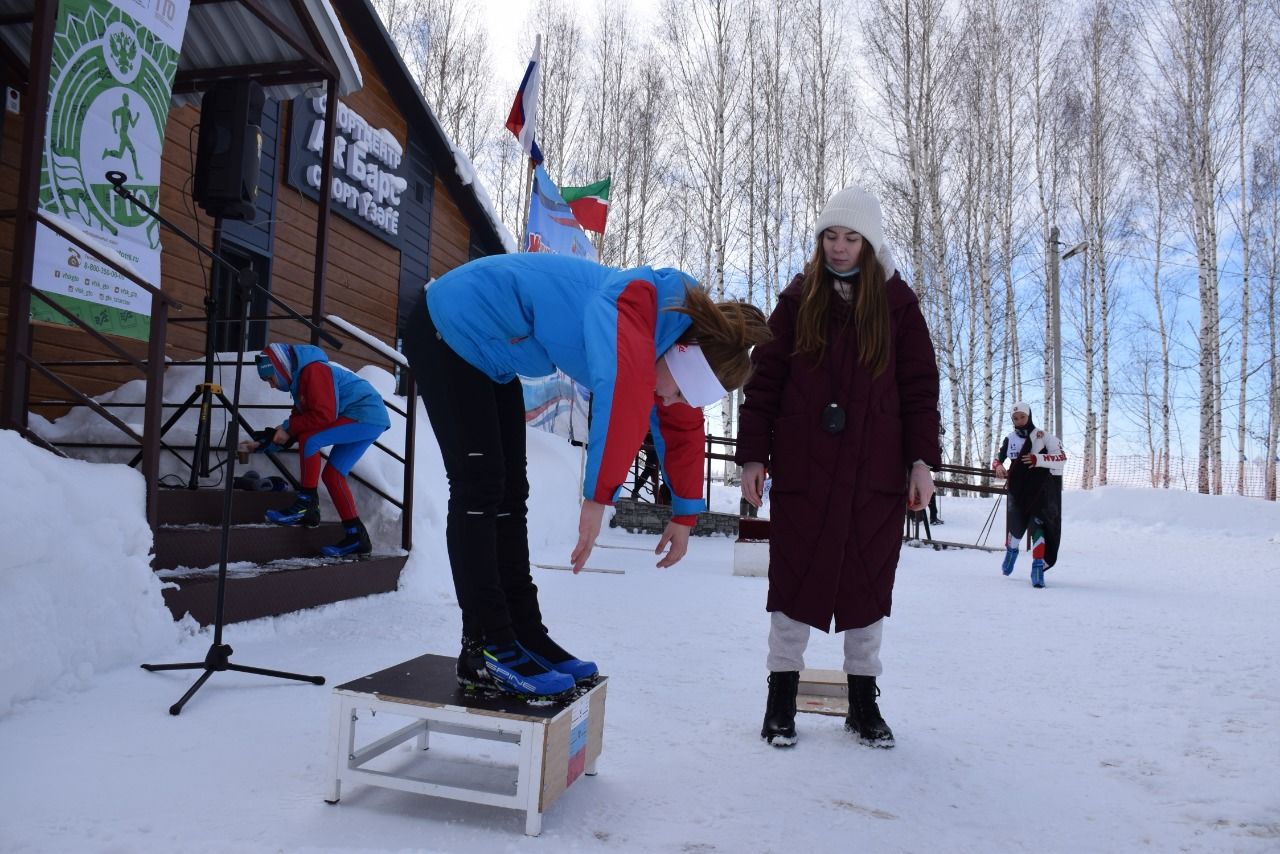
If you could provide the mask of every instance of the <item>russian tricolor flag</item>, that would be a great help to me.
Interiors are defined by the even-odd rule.
[[[524,153],[539,166],[544,160],[535,138],[540,69],[539,62],[541,37],[537,36],[535,50],[516,95],[505,126],[519,139]]]

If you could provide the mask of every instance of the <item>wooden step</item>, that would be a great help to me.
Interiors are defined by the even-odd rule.
[[[238,568],[228,573],[224,604],[224,623],[232,623],[289,613],[322,605],[397,590],[400,573],[409,556],[402,554],[377,554],[359,559],[325,558],[283,560],[246,570]],[[213,624],[215,618],[218,576],[216,570],[181,574],[159,573],[166,585],[163,591],[164,601],[177,620],[188,613],[202,626]]]
[[[361,559],[326,558],[320,555],[321,546],[339,542],[344,535],[341,523],[334,521],[312,528],[273,525],[264,521],[266,510],[288,508],[295,500],[294,492],[233,491],[230,518],[228,572],[223,622],[230,623],[289,613],[335,602],[396,590],[401,571],[408,557],[404,554],[377,554]],[[161,524],[155,532],[153,566],[165,583],[163,598],[176,619],[188,613],[202,625],[212,624],[216,610],[217,568],[219,562],[225,494],[222,488],[191,490],[170,488],[159,492],[158,511]]]
[[[180,489],[161,489],[158,493],[158,520],[161,525],[191,525],[196,524],[219,525],[222,519],[225,492],[220,488],[203,488],[198,490]],[[281,510],[291,506],[296,498],[294,492],[265,492],[234,489],[231,517],[232,525],[262,523],[268,509]]]
[[[312,528],[263,524],[233,525],[230,530],[228,563],[265,564],[279,559],[319,556],[321,546],[338,542],[345,536],[340,522],[328,522]],[[184,526],[161,526],[155,533],[152,569],[197,568],[216,567],[220,559],[221,525],[188,525]]]

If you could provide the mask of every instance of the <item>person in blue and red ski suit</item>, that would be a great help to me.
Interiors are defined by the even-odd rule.
[[[255,446],[283,447],[295,439],[299,445],[301,490],[294,505],[283,511],[269,510],[267,520],[280,525],[318,526],[320,519],[317,490],[319,480],[323,480],[344,525],[344,538],[336,544],[321,547],[325,556],[363,555],[371,553],[371,541],[358,513],[346,478],[354,464],[391,424],[381,394],[368,382],[342,367],[331,363],[321,348],[310,345],[273,343],[255,357],[258,375],[276,389],[288,391],[294,399],[294,410],[265,443],[263,435]],[[320,449],[331,446],[328,464],[323,465]]]
[[[642,267],[620,271],[574,257],[535,253],[477,258],[430,283],[404,323],[404,348],[441,450],[450,487],[446,541],[462,619],[462,646],[457,677],[464,686],[491,685],[524,694],[555,695],[597,675],[596,664],[573,657],[551,639],[544,625],[529,565],[524,399],[518,375],[539,377],[561,370],[592,391],[592,411],[577,544],[571,557],[574,573],[581,570],[592,550],[605,507],[615,500],[647,431],[651,430],[671,494],[673,517],[658,543],[659,567],[670,567],[683,557],[696,515],[702,511],[703,419],[700,408],[743,384],[750,372],[749,347],[769,336],[761,311],[743,303],[713,303],[691,277],[677,270]]]

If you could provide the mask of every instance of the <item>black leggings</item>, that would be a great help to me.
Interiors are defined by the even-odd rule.
[[[536,589],[530,573],[527,522],[528,484],[523,391],[518,378],[500,385],[461,358],[441,339],[428,312],[424,293],[410,313],[405,325],[403,346],[441,451],[449,485],[446,539],[456,594],[462,611],[463,635],[495,645],[544,633]]]

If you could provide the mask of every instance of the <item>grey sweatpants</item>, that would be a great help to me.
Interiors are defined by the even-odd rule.
[[[793,620],[778,610],[770,613],[771,621],[767,669],[771,672],[804,670],[803,656],[808,642],[811,627],[807,624]],[[883,673],[879,654],[883,630],[883,619],[866,627],[844,631],[844,673],[852,675],[879,676]]]

